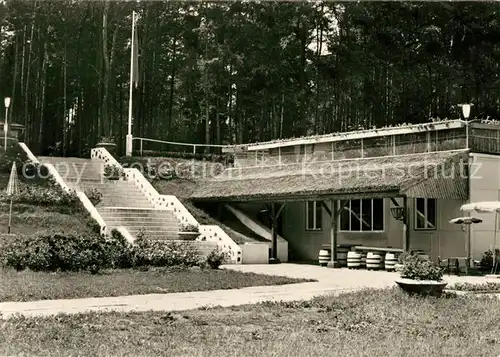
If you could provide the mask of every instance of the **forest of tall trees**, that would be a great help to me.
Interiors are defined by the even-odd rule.
[[[232,144],[402,123],[429,121],[429,117],[458,118],[460,113],[457,103],[474,102],[472,116],[499,118],[500,7],[494,2],[279,2],[259,1],[229,2],[91,1],[7,0],[0,3],[0,96],[12,97],[10,120],[26,126],[25,140],[35,153],[45,153],[55,147],[64,155],[85,155],[102,136],[114,136],[123,153],[127,131],[132,10],[138,13],[139,85],[134,91],[134,136],[195,143]]]

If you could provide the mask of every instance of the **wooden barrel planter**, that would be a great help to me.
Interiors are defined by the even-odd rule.
[[[398,262],[398,258],[396,253],[391,253],[389,252],[385,254],[385,258],[384,263],[386,272],[387,271],[393,271],[395,270],[395,266]]]
[[[331,250],[327,249],[321,249],[319,252],[318,259],[319,265],[322,266],[326,266],[330,260],[331,258]]]
[[[347,266],[347,256],[349,249],[350,248],[340,247],[338,248],[337,249],[337,260],[340,266],[344,267]]]
[[[366,268],[366,264],[367,254],[364,250],[362,253],[361,251],[361,262],[360,267],[362,268]]]
[[[369,252],[367,253],[366,264],[366,268],[369,270],[377,270],[381,268],[382,266],[382,260],[381,253],[377,252]]]
[[[349,251],[347,254],[347,267],[350,269],[356,269],[360,268],[361,264],[361,253],[354,251]]]

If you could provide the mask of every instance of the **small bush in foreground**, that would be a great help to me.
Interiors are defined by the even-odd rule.
[[[429,280],[438,281],[442,280],[443,274],[443,269],[438,266],[430,260],[421,260],[418,256],[414,255],[408,255],[404,260],[404,265],[401,271],[401,277],[403,278],[417,280]]]
[[[500,283],[498,282],[487,282],[479,284],[473,284],[469,283],[465,282],[467,283],[457,283],[449,287],[450,290],[460,291],[483,292],[496,292],[500,291]]]
[[[490,249],[484,253],[480,261],[479,266],[480,271],[487,272],[491,271],[493,266],[493,251]],[[500,256],[500,251],[499,249],[495,249],[495,261],[496,259],[497,261]]]
[[[202,260],[197,250],[192,248],[193,247],[186,243],[179,243],[172,241],[159,241],[149,240],[139,236],[134,243],[131,249],[131,262],[133,267],[150,266],[154,267],[177,266],[182,266],[186,267],[199,266],[202,264]]]
[[[29,269],[35,271],[87,271],[96,273],[103,269],[118,268],[161,267],[180,266],[184,267],[203,266],[205,262],[201,258],[198,251],[191,245],[172,242],[152,241],[140,238],[133,244],[129,243],[116,229],[109,238],[101,237],[99,235],[91,236],[80,235],[72,233],[45,233],[29,236],[17,236],[0,246],[0,267],[12,267],[17,270]]]
[[[219,250],[220,249],[214,249],[207,257],[206,262],[208,266],[212,269],[217,269],[226,261],[228,257],[226,253]]]
[[[82,236],[71,233],[46,233],[36,236],[18,236],[3,246],[0,250],[0,264],[4,267],[12,267],[18,270],[29,269],[35,271],[89,271],[95,273],[106,268],[117,267],[117,263],[113,258],[118,244],[111,239],[105,239],[98,236]]]

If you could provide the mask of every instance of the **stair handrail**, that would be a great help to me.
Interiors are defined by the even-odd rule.
[[[94,218],[99,225],[100,227],[100,231],[101,235],[106,236],[111,232],[108,232],[106,223],[100,214],[92,203],[88,198],[85,193],[81,191],[77,191],[76,193],[80,200],[83,205],[92,218]]]
[[[103,160],[105,164],[107,164],[123,168],[121,164],[104,148],[95,148],[91,149],[91,159],[98,159]]]
[[[180,221],[182,225],[194,225],[198,227],[201,225],[197,221],[185,207],[182,203],[176,196],[170,195],[162,195],[158,194],[155,204],[155,208],[162,209],[173,210],[174,213]]]
[[[210,241],[215,242],[229,255],[229,259],[231,263],[238,264],[242,264],[242,251],[241,247],[237,244],[224,232],[220,226],[216,225],[199,225],[199,231],[203,235],[197,239]]]

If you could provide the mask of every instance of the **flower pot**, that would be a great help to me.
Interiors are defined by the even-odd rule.
[[[117,149],[117,145],[114,143],[105,142],[101,142],[97,144],[96,143],[96,148],[105,148],[109,153],[113,155],[115,154]]]
[[[106,177],[105,176],[106,180],[116,181],[121,180],[121,176],[117,175],[111,175],[113,176]]]
[[[443,281],[423,280],[404,279],[396,280],[397,285],[404,291],[411,295],[434,296],[438,297],[441,296],[443,291],[447,284],[447,283]]]
[[[89,199],[93,206],[96,206],[101,200],[99,199]]]
[[[196,238],[200,236],[201,233],[197,232],[178,232],[178,236],[180,240],[184,240],[191,241],[196,240]]]

